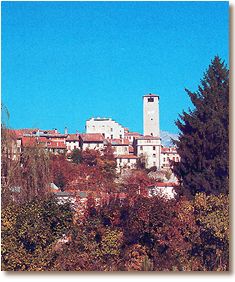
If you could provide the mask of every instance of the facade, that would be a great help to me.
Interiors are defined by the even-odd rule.
[[[163,169],[167,169],[171,167],[171,162],[178,162],[180,161],[180,157],[175,147],[162,147],[161,150],[161,168]]]
[[[177,189],[178,185],[178,183],[176,182],[157,182],[154,184],[152,184],[147,187],[148,196],[150,197],[155,196],[159,196],[169,200],[172,199],[174,199],[176,195],[177,194],[175,190]]]
[[[70,153],[75,149],[76,149],[80,148],[79,141],[79,134],[68,134],[65,141],[66,143],[67,152]]]
[[[126,132],[125,135],[125,139],[126,139],[130,142],[128,143],[132,145],[134,141],[134,139],[139,138],[137,137],[142,137],[143,135],[137,132]]]
[[[97,117],[99,118],[92,118],[86,121],[86,133],[98,133],[102,134],[105,139],[123,139],[124,137],[124,127],[122,126],[118,123],[110,118],[101,118]]]
[[[112,147],[113,151],[113,154],[116,155],[125,155],[129,154],[129,144],[128,140],[124,139],[110,139],[112,140],[107,139],[105,143],[110,143]]]
[[[139,158],[137,156],[133,155],[118,155],[117,157],[116,155],[117,171],[118,172],[122,172],[122,170],[127,169],[135,169],[137,165],[137,161]]]
[[[159,120],[159,96],[154,94],[143,95],[143,122],[144,132],[144,136],[149,136],[160,137]]]
[[[134,140],[134,144],[135,154],[139,157],[143,158],[146,165],[146,168],[150,168],[154,166],[158,168],[159,170],[161,166],[160,162],[161,146],[160,137],[144,136],[138,138]]]
[[[99,150],[103,150],[104,146],[104,138],[102,134],[100,133],[91,133],[89,134],[80,134],[79,138],[80,142],[79,141],[81,150],[92,149]]]

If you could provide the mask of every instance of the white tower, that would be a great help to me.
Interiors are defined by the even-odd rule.
[[[154,94],[148,94],[143,96],[143,112],[144,132],[144,136],[148,135],[156,137],[160,137],[159,122],[159,96]]]

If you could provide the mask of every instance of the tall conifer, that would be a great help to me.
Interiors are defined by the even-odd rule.
[[[229,72],[225,65],[218,56],[216,56],[202,79],[197,91],[193,93],[186,89],[187,92],[195,108],[187,113],[184,111],[176,123],[181,132],[179,136],[179,140],[175,141],[181,160],[180,164],[175,164],[174,171],[180,180],[184,189],[194,195],[198,192],[205,192],[208,194],[228,193],[229,185],[229,119]]]

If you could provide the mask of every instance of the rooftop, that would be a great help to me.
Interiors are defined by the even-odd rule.
[[[80,134],[80,138],[84,141],[82,142],[103,142],[104,140],[104,138],[102,134],[100,133],[87,133],[83,134]]]
[[[138,140],[160,140],[160,137],[151,136],[149,135],[144,135],[146,136],[142,136],[135,138]]]
[[[154,94],[150,93],[143,96],[144,97],[158,97],[159,99],[159,95]]]
[[[134,155],[118,155],[114,158],[125,159],[137,159],[140,158]]]

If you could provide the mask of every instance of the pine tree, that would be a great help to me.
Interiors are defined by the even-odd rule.
[[[175,164],[174,171],[180,180],[184,190],[194,196],[198,192],[205,192],[208,194],[228,193],[229,187],[229,96],[229,72],[225,65],[217,55],[209,67],[202,80],[197,92],[193,93],[185,89],[189,96],[195,108],[193,110],[189,109],[189,113],[184,112],[175,123],[181,132],[179,136],[179,140],[175,141],[181,160],[180,164]]]

